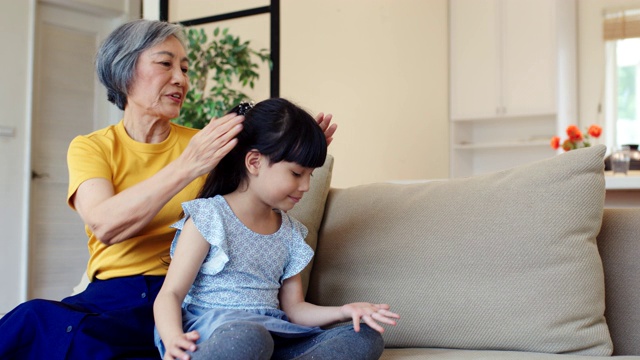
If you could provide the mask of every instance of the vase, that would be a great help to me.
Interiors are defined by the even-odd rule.
[[[640,151],[638,150],[639,144],[626,144],[621,147],[629,147],[630,159],[629,170],[640,170]],[[605,171],[609,171],[612,170],[611,163],[611,154],[605,158]]]

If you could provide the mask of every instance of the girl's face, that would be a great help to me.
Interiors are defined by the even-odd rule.
[[[178,117],[189,86],[187,73],[188,63],[186,52],[179,40],[172,35],[162,43],[146,50],[140,54],[137,63],[134,78],[128,92],[127,107],[139,114],[148,115],[169,120]]]
[[[285,211],[291,210],[302,198],[304,193],[308,191],[310,186],[310,179],[314,169],[303,167],[296,163],[283,161],[276,163],[270,164],[268,158],[263,156],[260,166],[259,173],[251,179],[251,186],[261,199],[265,203],[272,207]]]

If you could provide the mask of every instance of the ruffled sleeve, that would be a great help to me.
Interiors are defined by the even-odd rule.
[[[212,197],[208,199],[197,199],[183,203],[182,206],[185,214],[184,218],[171,226],[177,229],[170,251],[171,256],[173,256],[181,231],[187,219],[191,218],[198,230],[204,238],[211,246],[209,251],[200,269],[201,274],[214,275],[222,271],[225,265],[229,261],[228,252],[228,247],[225,235],[224,224],[220,210]]]
[[[283,212],[282,217],[283,221],[287,221],[291,223],[291,235],[288,240],[287,244],[289,251],[289,260],[285,267],[285,270],[281,278],[281,282],[301,272],[313,258],[314,253],[310,246],[305,241],[308,231],[306,227],[296,219],[291,217],[287,214]]]

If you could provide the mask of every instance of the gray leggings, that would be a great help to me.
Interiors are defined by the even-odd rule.
[[[192,354],[192,360],[243,359],[275,359],[279,360],[292,359],[320,359],[327,360],[340,359],[359,360],[380,359],[384,346],[382,336],[365,324],[361,324],[360,332],[356,333],[351,324],[330,329],[321,333],[301,338],[286,338],[273,335],[260,324],[244,321],[238,321],[225,324],[216,329],[210,338],[200,343],[197,350]]]

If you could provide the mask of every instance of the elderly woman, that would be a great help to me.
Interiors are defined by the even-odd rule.
[[[175,230],[168,226],[179,219],[182,202],[195,198],[205,176],[236,143],[235,137],[242,128],[243,117],[232,114],[216,119],[199,131],[175,125],[170,120],[178,116],[189,86],[187,74],[188,62],[181,26],[157,21],[137,20],[118,27],[104,42],[97,55],[96,66],[99,79],[108,89],[108,99],[124,111],[123,119],[117,124],[74,139],[70,145],[68,155],[69,175],[68,204],[76,210],[85,223],[90,256],[86,273],[92,281],[84,292],[64,299],[60,302],[36,299],[21,304],[0,320],[0,358],[41,359],[111,359],[115,358],[158,359],[159,355],[153,340],[153,302],[166,275],[169,247]],[[329,141],[336,128],[330,124],[331,116],[320,114],[317,118]]]

